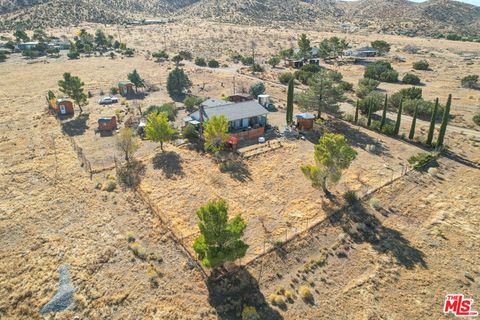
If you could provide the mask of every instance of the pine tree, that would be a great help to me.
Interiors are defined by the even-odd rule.
[[[355,112],[355,116],[354,120],[355,124],[358,124],[359,108],[359,101],[357,100]]]
[[[412,122],[410,131],[409,135],[409,139],[412,140],[414,138],[416,122],[418,110],[418,104],[415,105],[415,107]]]
[[[437,147],[443,146],[446,130],[448,124],[448,120],[451,106],[452,97],[451,93],[448,98],[446,107],[445,108],[442,120],[442,122],[437,142]]]
[[[385,95],[385,101],[382,116],[380,127],[380,130],[382,130],[384,125],[385,125],[386,121],[387,108],[388,102],[388,95]]]
[[[369,106],[368,112],[368,116],[367,127],[370,127],[371,126],[372,116],[373,105],[371,103]]]
[[[403,100],[401,100],[398,111],[394,134],[397,135],[398,135],[400,129],[401,119],[403,103]]]
[[[432,145],[433,137],[435,129],[435,127],[437,112],[439,104],[439,99],[437,98],[433,107],[430,125],[429,131],[427,139],[426,144],[430,146]]]
[[[286,117],[286,121],[287,125],[291,125],[293,122],[293,109],[294,89],[294,81],[295,80],[291,79],[288,84],[287,103]]]

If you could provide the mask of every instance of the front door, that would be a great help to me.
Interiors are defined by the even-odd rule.
[[[63,116],[64,115],[66,114],[66,110],[64,105],[60,105],[60,112]]]

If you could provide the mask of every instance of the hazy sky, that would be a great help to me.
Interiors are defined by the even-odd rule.
[[[480,0],[456,0],[459,1],[472,4],[479,6],[480,6]],[[426,0],[412,0],[410,1],[419,2],[423,2]],[[357,1],[355,0],[345,0],[348,1]]]

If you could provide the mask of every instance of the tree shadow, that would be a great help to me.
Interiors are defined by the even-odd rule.
[[[139,92],[137,93],[131,93],[123,97],[127,100],[141,100],[145,99],[145,97],[149,94],[145,92]]]
[[[398,263],[409,269],[412,269],[419,264],[422,268],[427,268],[427,262],[424,260],[425,256],[423,252],[413,247],[408,240],[403,237],[401,233],[396,230],[383,226],[380,220],[372,213],[360,202],[354,205],[338,212],[329,217],[329,221],[335,226],[340,226],[352,239],[355,243],[370,243],[374,249],[380,253],[393,255]]]
[[[444,150],[442,153],[445,157],[449,159],[459,163],[466,166],[477,169],[480,169],[480,164],[477,163],[463,157],[449,150]]]
[[[229,320],[238,320],[242,319],[242,311],[246,306],[254,307],[258,313],[259,319],[278,320],[284,319],[277,310],[270,307],[261,291],[257,280],[244,268],[241,268],[237,271],[229,274],[216,280],[212,275],[207,281],[207,286],[209,294],[208,300],[211,306],[217,310],[218,319]]]
[[[62,125],[62,131],[66,134],[70,136],[74,136],[83,135],[89,127],[88,128],[87,122],[89,118],[89,114],[88,113],[86,114],[82,114],[75,118],[67,122],[63,122]]]
[[[176,176],[183,176],[184,174],[182,164],[183,160],[180,155],[174,152],[170,151],[168,152],[161,152],[156,155],[152,160],[153,166],[154,169],[158,169],[162,170],[165,176],[170,179]]]
[[[232,179],[242,182],[251,181],[251,174],[248,167],[241,158],[237,157],[233,157],[235,158],[230,158],[223,160],[219,163],[219,168],[222,173],[228,173]]]
[[[333,125],[330,131],[334,133],[339,133],[344,135],[347,139],[349,144],[356,148],[360,148],[378,155],[389,155],[388,147],[380,141],[359,130],[345,122],[336,120],[333,120]]]

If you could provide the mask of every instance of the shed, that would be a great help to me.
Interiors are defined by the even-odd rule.
[[[316,117],[313,114],[309,113],[304,113],[296,115],[297,123],[297,127],[302,130],[308,130],[313,128],[314,121]]]
[[[134,93],[133,87],[133,83],[129,82],[119,82],[118,84],[119,92],[122,96],[126,96]]]
[[[73,115],[74,113],[74,106],[72,101],[68,99],[59,99],[57,102],[57,106],[56,110],[58,113],[58,115],[64,116],[69,115]]]
[[[235,103],[249,101],[249,100],[253,100],[253,98],[250,94],[246,93],[237,93],[232,95],[231,94],[228,98],[228,101]]]
[[[112,131],[117,129],[117,120],[115,116],[110,116],[112,117],[102,117],[98,119],[98,130],[101,131]]]

